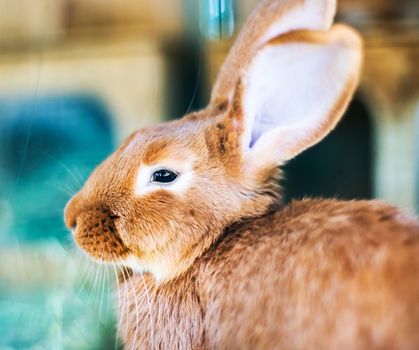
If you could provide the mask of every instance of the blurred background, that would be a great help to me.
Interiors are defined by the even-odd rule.
[[[206,105],[212,82],[242,22],[254,7],[258,0],[0,0],[0,349],[113,349],[117,347],[113,300],[117,291],[114,287],[115,270],[92,266],[75,248],[62,220],[64,204],[80,187],[92,169],[114,149],[120,141],[135,129],[180,116]],[[419,213],[419,2],[415,0],[339,0],[338,21],[348,22],[361,31],[365,39],[365,65],[361,86],[345,117],[336,130],[323,141],[288,164],[283,182],[286,200],[308,196],[331,196],[339,198],[381,198],[412,213]]]

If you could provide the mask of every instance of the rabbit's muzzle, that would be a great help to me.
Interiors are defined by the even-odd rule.
[[[106,261],[115,260],[123,257],[127,254],[128,250],[125,246],[120,238],[115,225],[115,220],[118,220],[118,216],[114,215],[106,208],[99,205],[85,208],[81,211],[77,212],[70,202],[65,211],[65,217],[66,225],[72,230],[75,241],[85,252],[93,258],[100,261]]]

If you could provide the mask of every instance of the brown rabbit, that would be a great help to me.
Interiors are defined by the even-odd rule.
[[[178,120],[138,131],[129,137],[122,146],[95,170],[82,189],[66,206],[66,222],[79,246],[93,259],[126,267],[119,295],[119,333],[128,349],[419,349],[419,222],[393,207],[377,201],[301,200],[283,207],[278,183],[281,173],[279,166],[325,137],[335,126],[348,104],[357,85],[362,53],[361,39],[353,30],[343,25],[331,26],[335,11],[335,0],[268,0],[262,2],[246,23],[221,70],[207,108]]]

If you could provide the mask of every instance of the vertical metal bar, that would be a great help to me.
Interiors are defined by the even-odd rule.
[[[234,11],[233,0],[200,0],[199,19],[200,30],[203,36],[211,40],[221,40],[230,37],[234,31]]]

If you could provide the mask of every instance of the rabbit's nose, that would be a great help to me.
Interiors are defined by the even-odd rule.
[[[77,207],[78,209],[77,201],[77,197],[75,196],[68,202],[65,208],[64,213],[64,219],[66,226],[70,229],[75,229],[77,225],[77,218],[78,212]]]

